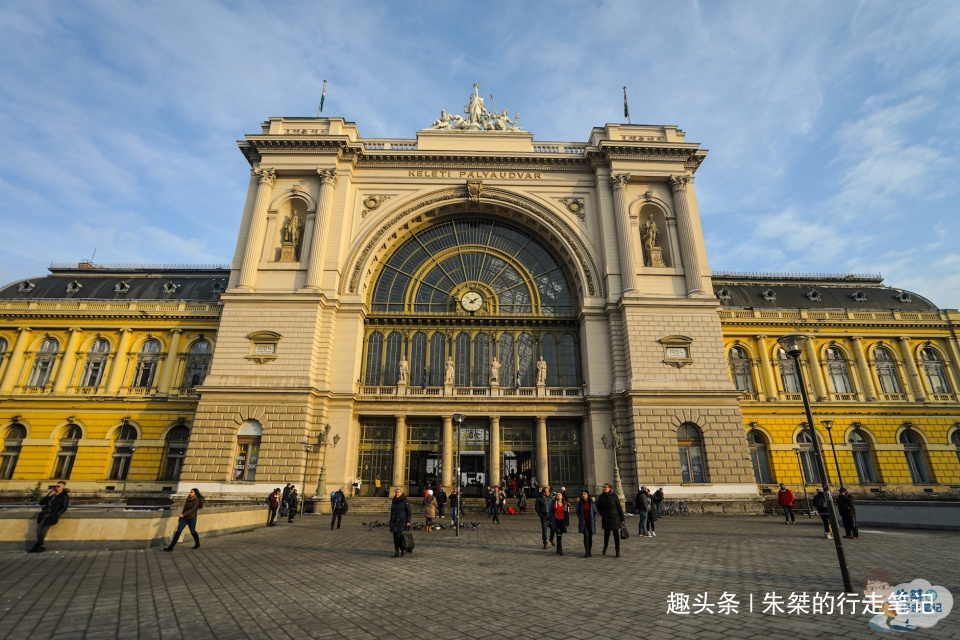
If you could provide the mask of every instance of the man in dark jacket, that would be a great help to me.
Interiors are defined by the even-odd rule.
[[[408,498],[403,492],[401,488],[397,487],[395,491],[395,496],[391,502],[390,516],[388,526],[389,530],[393,535],[394,547],[395,549],[394,558],[401,557],[410,550],[407,549],[404,542],[404,533],[411,524],[411,509]]]
[[[841,488],[836,503],[845,531],[844,538],[851,539],[859,539],[859,534],[856,522],[856,514],[855,501],[846,488]]]
[[[28,552],[34,553],[45,551],[44,540],[49,528],[55,525],[69,506],[69,492],[66,488],[66,482],[60,481],[48,494],[39,501],[42,509],[37,519],[37,542]]]
[[[281,507],[280,514],[281,518],[287,517],[287,514],[289,506],[289,497],[292,485],[289,483],[287,483],[282,492],[281,503]]]
[[[813,499],[813,504],[824,525],[824,537],[828,539],[832,539],[832,534],[830,530],[828,500],[822,488],[818,488],[815,496]]]
[[[444,516],[444,508],[447,502],[447,495],[442,486],[440,486],[436,492],[437,512],[437,517],[442,519]]]
[[[647,537],[647,524],[648,514],[650,510],[650,506],[646,487],[642,486],[634,498],[634,508],[639,520],[639,534],[643,537]]]
[[[288,522],[293,524],[299,505],[299,495],[296,487],[292,485],[288,497]]]
[[[609,539],[612,532],[615,544],[616,557],[620,558],[620,528],[623,524],[624,520],[623,510],[617,495],[613,493],[611,485],[607,483],[602,486],[604,491],[597,497],[597,509],[601,519],[604,532],[604,546],[602,552],[605,555],[609,543]]]
[[[336,491],[331,497],[332,518],[330,527],[333,531],[335,523],[338,530],[340,528],[342,516],[347,512],[347,504],[345,499],[345,495],[341,488]]]
[[[543,548],[546,549],[548,541],[548,529],[550,530],[549,541],[552,546],[554,543],[554,532],[550,526],[549,511],[549,487],[545,486],[540,489],[535,504],[535,511],[539,517],[541,523]]]

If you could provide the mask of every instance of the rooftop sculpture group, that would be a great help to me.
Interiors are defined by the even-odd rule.
[[[441,116],[431,125],[430,129],[446,131],[521,131],[518,124],[519,114],[515,114],[514,119],[510,121],[507,108],[498,114],[494,106],[493,111],[488,111],[484,103],[484,99],[479,96],[479,83],[474,83],[474,94],[470,94],[468,104],[464,106],[463,111],[467,116],[466,118],[458,114],[450,114],[445,110],[441,110]]]

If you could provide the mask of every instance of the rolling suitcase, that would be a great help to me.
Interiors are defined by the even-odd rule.
[[[415,542],[411,531],[408,530],[403,532],[403,550],[407,553],[412,553],[415,546]]]

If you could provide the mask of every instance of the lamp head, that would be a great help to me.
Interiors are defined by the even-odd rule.
[[[335,448],[340,440],[340,438],[339,434],[336,434],[333,438],[333,447]]]
[[[828,432],[832,430],[832,426],[834,422],[833,420],[829,419],[824,419],[826,420],[822,420],[822,423]]]
[[[464,421],[465,417],[465,415],[461,413],[456,413],[454,414],[453,415],[453,419],[458,425],[459,426]]]
[[[601,440],[605,449],[608,445],[608,438],[606,434],[601,435]]]
[[[801,334],[791,334],[780,337],[777,341],[786,352],[789,355],[795,357],[801,353],[803,346],[807,339],[807,337]]]

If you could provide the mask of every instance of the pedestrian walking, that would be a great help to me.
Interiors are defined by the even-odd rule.
[[[379,497],[381,490],[381,476],[377,475],[374,482],[375,489],[374,493],[374,497]]]
[[[487,484],[485,497],[486,501],[486,512],[489,517],[493,515],[493,506],[494,496],[493,491],[489,484],[488,486]]]
[[[836,502],[841,517],[845,532],[844,538],[849,539],[859,539],[859,534],[858,527],[856,523],[856,513],[855,500],[846,488],[841,488]]]
[[[818,488],[815,496],[813,500],[813,506],[817,509],[817,513],[820,517],[823,523],[824,529],[824,537],[828,539],[832,539],[832,533],[830,529],[828,503],[826,495],[822,488]]]
[[[268,510],[268,517],[267,526],[275,526],[276,524],[275,520],[280,506],[281,496],[281,490],[278,486],[267,498]]]
[[[281,500],[280,517],[283,518],[287,517],[289,506],[289,497],[292,485],[288,482],[282,492]]]
[[[778,504],[782,507],[785,518],[785,524],[795,524],[795,516],[793,506],[795,498],[793,492],[785,487],[784,483],[780,483],[778,494]]]
[[[331,502],[332,516],[330,528],[332,531],[335,525],[338,530],[341,526],[342,517],[347,511],[347,505],[344,492],[343,492],[341,487],[331,494]]]
[[[354,497],[359,497],[361,494],[362,481],[360,477],[357,477],[353,484],[353,493]]]
[[[391,506],[389,524],[389,529],[393,536],[395,552],[393,556],[395,558],[403,556],[405,552],[403,539],[403,535],[407,528],[411,526],[411,510],[408,498],[399,486],[395,491],[395,495],[391,502]]]
[[[651,505],[647,493],[647,487],[641,486],[634,499],[634,510],[638,517],[639,536],[643,537],[647,537],[647,524]]]
[[[649,488],[647,488],[646,491],[649,508],[647,520],[647,529],[648,537],[656,537],[655,526],[656,520],[660,518],[654,505],[653,497]]]
[[[609,539],[612,533],[614,540],[616,557],[620,558],[620,528],[624,522],[623,510],[617,495],[612,492],[612,486],[608,483],[604,483],[602,492],[596,502],[598,513],[601,519],[604,533],[604,543],[602,554],[605,555],[609,544]]]
[[[288,498],[288,522],[293,523],[298,510],[299,504],[300,503],[299,496],[296,486],[292,485]]]
[[[653,500],[657,518],[659,518],[662,514],[662,505],[664,498],[664,493],[662,488],[658,488],[658,489],[653,495]]]
[[[502,509],[503,499],[504,494],[499,487],[493,489],[491,498],[492,504],[492,522],[499,525],[500,523],[499,515]]]
[[[45,551],[45,537],[51,527],[57,524],[60,518],[68,508],[70,499],[69,492],[66,488],[66,482],[60,480],[54,488],[47,493],[38,503],[42,508],[37,518],[36,544],[27,552],[36,553]]]
[[[527,498],[523,489],[521,489],[518,494],[517,501],[518,513],[526,513]]]
[[[437,506],[437,517],[444,520],[444,510],[445,506],[448,501],[448,497],[442,486],[439,486],[436,494]]]
[[[598,515],[596,504],[587,490],[584,490],[578,502],[576,512],[579,520],[578,527],[578,531],[583,535],[584,551],[584,558],[592,557],[592,541],[593,537],[596,533],[596,522]]]
[[[548,542],[548,529],[549,531],[549,543],[554,546],[554,533],[552,527],[550,527],[550,512],[549,487],[545,486],[540,489],[535,502],[535,511],[540,518],[543,548],[546,549]]]
[[[562,542],[563,535],[567,530],[569,526],[569,508],[565,497],[562,493],[558,493],[551,504],[549,511],[551,528],[554,532],[556,536],[556,554],[563,556]]]
[[[426,528],[426,532],[433,532],[433,519],[436,517],[437,503],[433,490],[427,490],[427,495],[424,497],[423,502],[424,513]]]
[[[172,552],[178,542],[184,528],[188,526],[195,543],[193,549],[200,549],[200,540],[196,530],[196,526],[198,515],[198,511],[204,507],[205,500],[198,489],[192,488],[189,492],[180,515],[177,528],[169,545],[164,547],[164,551]]]
[[[455,488],[451,494],[449,500],[451,512],[451,517],[455,525],[458,526],[459,522],[458,518],[459,514],[459,507],[461,492],[459,488]]]

